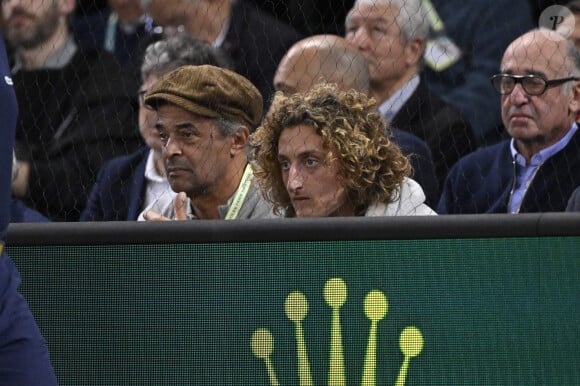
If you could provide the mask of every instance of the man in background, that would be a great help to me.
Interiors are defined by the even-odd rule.
[[[281,91],[288,95],[297,92],[305,93],[316,84],[322,82],[336,83],[341,90],[355,89],[368,95],[370,87],[370,76],[368,62],[356,47],[344,39],[334,35],[316,35],[302,40],[293,45],[280,62],[274,80],[274,85],[277,91]],[[414,135],[389,125],[388,131],[392,139],[410,159],[412,170],[412,176],[422,187],[426,196],[426,202],[431,205],[436,205],[439,199],[439,190],[431,153],[425,142]]]
[[[279,21],[271,15],[245,0],[170,0],[142,0],[147,13],[152,17],[154,22],[164,28],[164,33],[171,29],[184,30],[196,37],[208,41],[214,46],[222,48],[234,62],[234,70],[248,79],[258,88],[267,105],[273,92],[272,81],[279,61],[289,47],[302,36],[291,27]]]
[[[67,18],[74,11],[75,0],[8,0],[1,3],[8,40],[15,50],[15,62],[12,69],[14,85],[20,110],[16,134],[16,154],[19,164],[19,174],[13,185],[14,195],[24,200],[27,205],[55,221],[77,221],[84,206],[97,172],[104,161],[114,156],[131,152],[140,146],[140,137],[131,129],[134,118],[133,100],[119,66],[110,54],[102,51],[81,51],[69,32]]]
[[[434,211],[424,203],[425,197],[421,188],[414,180],[407,178],[410,171],[409,161],[385,133],[386,123],[377,111],[375,102],[365,94],[351,89],[347,91],[340,90],[335,84],[321,83],[304,93],[287,96],[278,93],[262,124],[251,137],[257,180],[263,195],[273,203],[276,213],[291,217],[403,216],[416,215],[435,215]]]
[[[156,201],[165,193],[174,194],[167,180],[162,155],[162,142],[156,127],[156,112],[144,105],[144,96],[161,76],[183,65],[197,65],[208,64],[226,68],[231,67],[228,59],[223,52],[204,41],[197,39],[186,33],[181,33],[152,44],[146,49],[141,68],[142,82],[139,92],[139,110],[138,129],[146,145],[130,155],[117,157],[107,162],[100,170],[86,206],[81,215],[81,221],[126,221],[137,220],[139,213]]]
[[[371,78],[370,93],[378,102],[380,112],[389,120],[392,126],[415,135],[425,141],[431,150],[438,182],[442,184],[449,170],[458,159],[475,149],[475,140],[471,127],[458,109],[443,101],[429,90],[421,70],[426,43],[429,31],[428,17],[422,0],[357,0],[346,18],[346,38],[356,46],[369,62]]]
[[[512,42],[506,50],[501,63],[501,72],[492,78],[493,85],[501,100],[503,122],[511,139],[479,150],[463,158],[452,168],[446,181],[437,211],[441,214],[513,213],[564,211],[568,200],[574,189],[580,185],[580,137],[575,119],[580,109],[580,55],[574,45],[555,31],[548,29],[535,29],[523,35]]]
[[[139,220],[151,221],[201,219],[248,219],[272,217],[272,209],[253,186],[253,171],[247,160],[248,135],[261,120],[263,103],[260,93],[249,80],[230,70],[208,65],[196,66],[183,66],[161,77],[149,90],[145,96],[145,103],[157,112],[156,127],[162,143],[164,164],[168,180],[174,192],[179,192],[175,198],[169,193],[165,193],[139,216]]]

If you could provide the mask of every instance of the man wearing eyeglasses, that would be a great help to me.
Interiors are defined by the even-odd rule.
[[[441,199],[438,206],[438,214],[496,213],[511,213],[564,211],[569,197],[576,186],[580,185],[580,136],[574,119],[580,110],[580,55],[573,44],[554,31],[545,29],[537,29],[524,34],[509,45],[504,54],[501,65],[501,73],[492,77],[491,82],[501,98],[502,121],[511,139],[492,146],[483,148],[462,158],[451,170],[445,182]]]

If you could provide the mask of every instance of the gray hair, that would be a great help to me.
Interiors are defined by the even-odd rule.
[[[573,42],[569,40],[566,41],[567,58],[570,67],[569,70],[569,77],[580,77],[580,53]],[[565,95],[569,94],[573,87],[575,83],[573,82],[567,82],[562,88],[562,93]]]
[[[405,42],[408,42],[414,39],[419,39],[426,40],[429,34],[430,28],[427,11],[423,4],[422,0],[356,0],[355,5],[363,4],[366,5],[389,5],[396,6],[399,10],[396,19],[397,24],[401,30],[402,36]]]
[[[241,131],[245,127],[249,126],[221,117],[219,117],[214,119],[214,123],[218,128],[221,136],[226,137]]]
[[[185,65],[202,65],[206,64],[229,69],[234,69],[231,61],[221,49],[212,46],[205,41],[194,37],[187,33],[179,33],[168,38],[156,42],[149,45],[145,52],[141,69],[141,75],[143,81],[152,75],[160,76],[173,70]]]

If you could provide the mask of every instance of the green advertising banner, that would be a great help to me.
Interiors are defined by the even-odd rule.
[[[525,237],[513,238],[283,242],[45,246],[13,246],[6,249],[20,269],[23,279],[22,292],[27,298],[48,343],[60,385],[572,385],[580,384],[580,237]]]

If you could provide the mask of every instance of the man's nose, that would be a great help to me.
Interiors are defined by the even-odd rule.
[[[351,33],[349,40],[357,47],[361,50],[368,50],[370,47],[370,42],[369,35],[366,28],[362,27],[359,27]]]
[[[180,142],[175,140],[171,138],[169,138],[166,143],[163,147],[163,154],[168,158],[172,156],[172,155],[181,154],[182,152],[182,148]]]
[[[508,95],[508,99],[509,97],[511,103],[515,105],[520,105],[527,102],[530,96],[526,93],[521,84],[516,84],[513,89],[512,92]]]
[[[303,188],[303,177],[301,172],[297,167],[293,166],[291,166],[288,173],[287,190],[290,192],[295,192]]]

